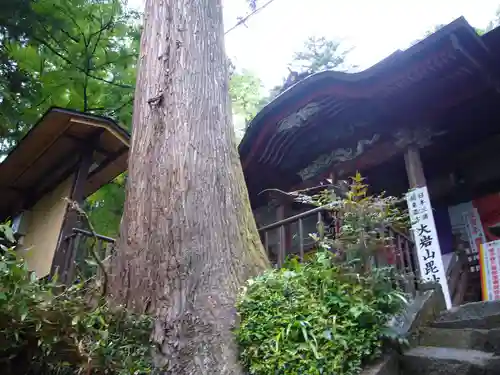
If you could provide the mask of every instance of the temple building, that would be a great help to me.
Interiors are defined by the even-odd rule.
[[[406,50],[396,52],[367,70],[357,73],[325,71],[310,75],[289,87],[258,113],[251,123],[239,147],[242,164],[255,216],[269,251],[278,262],[286,249],[294,246],[294,238],[298,237],[297,220],[301,220],[301,227],[313,228],[316,217],[297,218],[311,208],[297,203],[292,192],[318,186],[327,179],[332,182],[347,178],[359,171],[366,178],[373,192],[383,192],[396,196],[404,196],[410,189],[427,188],[445,268],[449,268],[457,248],[465,245],[467,267],[456,278],[464,280],[459,301],[468,293],[471,299],[477,299],[479,284],[478,242],[500,239],[500,170],[497,166],[500,154],[500,28],[495,29],[480,37],[464,18],[459,18]],[[274,224],[285,219],[284,228]]]

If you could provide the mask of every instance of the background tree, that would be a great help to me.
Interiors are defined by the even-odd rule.
[[[440,24],[436,25],[432,28],[431,29],[426,31],[424,34],[423,38],[425,38],[433,34],[438,31],[446,25],[444,24]]]
[[[0,108],[0,115],[7,130],[4,134],[3,153],[7,152],[50,106],[54,105],[76,109],[87,112],[111,116],[130,127],[135,70],[139,40],[138,13],[126,11],[120,0],[56,0],[41,0],[34,2],[21,0],[22,9],[13,20],[1,19],[3,32],[10,37],[3,39],[2,57],[10,69],[2,69],[2,72],[15,72],[0,79],[0,84],[8,89],[3,91],[4,99]]]
[[[337,70],[342,71],[346,70],[345,60],[351,49],[343,50],[341,48],[340,42],[322,37],[310,37],[305,41],[301,50],[294,53],[293,57],[288,67],[289,75],[281,81],[284,82],[270,89],[268,95],[260,100],[260,104],[259,109],[266,105],[288,88],[297,82],[305,78],[311,74],[326,70]]]
[[[20,0],[15,2],[9,1],[2,3],[2,12],[0,12],[0,124],[0,136],[2,141],[0,145],[0,158],[2,150],[11,146],[11,140],[21,137],[19,133],[24,129],[12,125],[18,121],[19,114],[29,108],[38,88],[37,82],[31,79],[29,73],[21,69],[18,63],[9,54],[11,46],[17,44],[25,44],[35,32],[43,32],[35,27],[41,17],[34,11],[30,0]],[[57,24],[58,18],[50,16],[43,19],[46,24]]]
[[[486,32],[490,31],[499,26],[500,26],[500,7],[499,7],[496,12],[495,17],[489,22],[484,31]]]
[[[303,49],[294,54],[291,66],[299,72],[315,73],[321,71],[339,69],[344,64],[346,56],[349,51],[347,50],[342,51],[340,42],[335,40],[331,40],[324,37],[309,37],[304,43]]]
[[[238,144],[240,142],[250,122],[262,107],[261,103],[264,97],[263,83],[258,76],[247,70],[235,70],[230,75],[229,92],[232,104],[233,121],[236,139]]]
[[[482,35],[490,31],[500,25],[500,8],[499,8],[496,13],[495,17],[491,20],[485,28],[478,28],[476,27],[475,29],[478,35]],[[424,33],[423,37],[412,42],[411,45],[414,45],[433,34],[445,26],[445,24],[437,24],[429,30]]]
[[[115,301],[137,311],[158,313],[153,335],[156,363],[167,374],[241,374],[232,330],[235,319],[235,298],[242,283],[269,266],[257,232],[235,143],[229,96],[227,62],[225,58],[221,0],[202,0],[195,2],[176,0],[162,2],[146,0],[134,107],[133,130],[126,201],[117,251],[112,260],[111,294]]]
[[[101,188],[86,200],[84,207],[94,227],[100,234],[114,238],[117,238],[125,200],[125,185],[128,173],[124,173],[112,181]]]
[[[259,77],[247,70],[243,69],[235,72],[231,75],[229,89],[231,100],[233,104],[233,112],[236,114],[242,115],[247,122],[251,120],[257,113],[263,96],[263,84]]]

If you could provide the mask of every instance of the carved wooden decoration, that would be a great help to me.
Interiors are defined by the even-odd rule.
[[[372,138],[367,140],[359,140],[355,149],[353,148],[339,148],[330,153],[321,155],[310,165],[299,172],[298,173],[303,181],[311,178],[317,175],[335,163],[354,159],[361,155],[365,150],[366,146],[371,146],[380,139],[379,134],[374,134]]]
[[[420,127],[415,129],[404,128],[398,131],[394,135],[395,139],[396,139],[395,143],[398,148],[405,148],[412,144],[416,145],[420,148],[426,147],[432,144],[432,139],[441,136],[447,133],[446,131],[436,131],[429,127]]]
[[[283,119],[278,122],[278,132],[281,132],[289,130],[293,128],[298,128],[306,125],[306,121],[312,116],[319,112],[320,107],[317,103],[312,102],[301,108],[296,112],[295,112]]]

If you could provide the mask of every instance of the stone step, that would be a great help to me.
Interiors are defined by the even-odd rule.
[[[399,365],[398,356],[394,353],[393,353],[386,356],[375,363],[369,366],[362,371],[360,375],[401,375],[399,371]]]
[[[453,329],[443,328],[425,327],[419,330],[418,342],[420,346],[437,347],[444,347],[462,349],[470,349],[490,352],[494,352],[496,351],[494,347],[489,341],[489,336],[492,337],[488,330],[478,329]]]
[[[419,330],[418,342],[420,346],[439,347],[444,347],[462,349],[468,349],[477,350],[494,353],[500,356],[500,328],[490,329],[491,330],[466,328],[464,329],[453,329],[445,328],[425,327]]]
[[[488,302],[480,302],[468,303],[464,305],[456,307],[444,312],[433,322],[428,325],[437,328],[444,328],[461,329],[465,328],[486,329],[500,328],[500,301],[492,301]]]
[[[430,347],[420,346],[411,349],[404,354],[400,361],[400,373],[406,375],[498,375],[500,372],[500,357],[496,356],[492,353],[481,352],[483,351],[461,349],[440,347]]]

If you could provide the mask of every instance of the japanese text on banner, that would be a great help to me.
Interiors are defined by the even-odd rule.
[[[483,300],[488,301],[500,299],[500,246],[500,240],[484,243],[480,245],[480,254],[482,289]]]
[[[415,241],[415,245],[418,258],[420,271],[422,279],[428,281],[433,281],[441,284],[447,307],[451,309],[451,301],[445,272],[442,260],[438,238],[427,189],[425,186],[414,190],[408,193],[407,198],[411,223]]]

